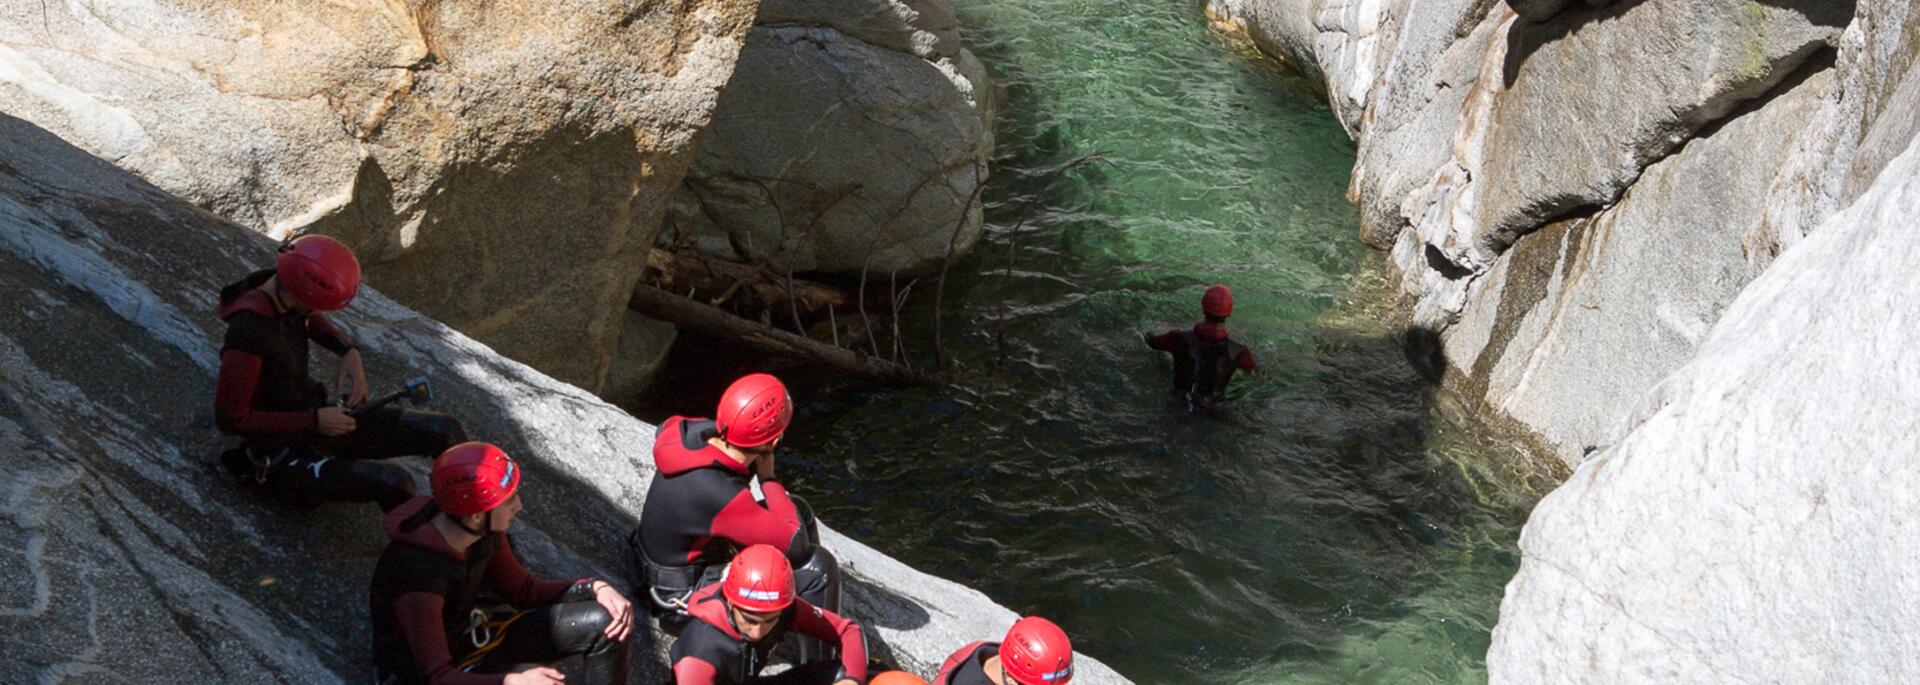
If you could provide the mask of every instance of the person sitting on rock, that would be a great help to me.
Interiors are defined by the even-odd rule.
[[[785,551],[799,578],[800,597],[831,612],[839,609],[838,566],[832,554],[818,543],[817,526],[803,500],[789,495],[776,476],[774,451],[791,419],[793,403],[785,386],[770,374],[751,374],[738,379],[724,392],[713,420],[673,416],[660,425],[652,451],[657,471],[649,487],[638,527],[628,538],[638,577],[634,587],[649,588],[655,611],[669,630],[683,622],[686,599],[695,588],[710,584],[737,550],[759,543]],[[760,496],[757,500],[749,479],[758,477]]]
[[[433,496],[414,498],[386,515],[386,533],[390,540],[378,561],[369,587],[375,682],[390,685],[548,685],[564,681],[570,685],[625,684],[629,657],[626,640],[632,625],[632,606],[620,592],[601,579],[555,580],[532,577],[517,559],[508,529],[523,506],[518,490],[521,474],[518,464],[493,444],[470,442],[452,447],[436,459],[429,476]],[[478,607],[482,593],[491,593],[520,611],[495,614]]]
[[[1183,401],[1190,412],[1206,412],[1222,399],[1235,372],[1239,370],[1257,374],[1258,366],[1251,352],[1247,347],[1229,339],[1226,321],[1233,311],[1233,295],[1226,285],[1214,285],[1206,290],[1202,299],[1203,321],[1186,330],[1174,329],[1157,334],[1143,333],[1143,337],[1150,348],[1171,353],[1174,365],[1174,395]]]
[[[1015,622],[1000,643],[981,641],[969,644],[956,651],[942,664],[933,685],[1065,685],[1071,680],[1073,652],[1066,633],[1055,624],[1045,618],[1029,616]]]
[[[769,545],[755,544],[741,551],[727,566],[721,581],[694,591],[686,608],[692,619],[671,647],[670,658],[676,685],[859,685],[866,682],[868,668],[861,627],[855,622],[796,597],[795,575],[785,553]],[[773,650],[790,631],[838,646],[839,659],[798,660],[791,669],[774,676],[760,678],[759,673],[768,663]]]
[[[309,234],[282,245],[274,268],[256,272],[221,290],[218,313],[227,323],[214,399],[216,423],[221,432],[241,437],[244,444],[221,455],[228,471],[282,499],[310,503],[329,501],[375,502],[388,511],[413,496],[413,481],[398,469],[365,461],[407,455],[432,456],[465,439],[464,427],[451,416],[387,406],[357,417],[348,412],[366,399],[367,387],[360,350],[323,313],[344,309],[356,294],[360,279],[359,265],[348,247],[327,236]],[[340,406],[329,403],[326,388],[308,375],[309,340],[340,356],[335,375],[336,385],[351,383]]]

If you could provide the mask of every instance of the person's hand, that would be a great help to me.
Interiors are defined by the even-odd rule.
[[[349,408],[357,406],[366,400],[368,393],[362,357],[358,349],[353,348],[339,358],[336,367],[334,388],[339,389],[347,386],[345,406]],[[351,386],[347,385],[350,380]]]
[[[775,478],[775,454],[770,450],[755,459],[754,467],[755,473],[761,480],[769,480]]]
[[[596,600],[612,617],[606,627],[604,633],[608,639],[616,642],[623,640],[629,635],[633,620],[631,603],[616,589],[606,582],[596,580],[593,584]]]
[[[329,437],[337,437],[354,431],[357,427],[357,423],[354,418],[350,416],[344,408],[335,406],[321,407],[316,413],[317,427],[320,433]]]
[[[558,670],[548,667],[537,667],[524,671],[506,675],[503,681],[505,685],[556,685],[565,681],[565,675]]]

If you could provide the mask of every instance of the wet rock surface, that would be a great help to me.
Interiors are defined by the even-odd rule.
[[[0,297],[11,305],[0,309],[0,450],[8,461],[0,534],[0,668],[23,678],[153,682],[333,682],[366,680],[366,581],[384,539],[370,505],[297,509],[267,502],[238,489],[214,468],[215,454],[230,443],[212,430],[211,399],[221,325],[213,313],[216,289],[271,258],[271,242],[195,207],[17,118],[0,116]],[[370,377],[377,387],[424,375],[435,385],[435,408],[461,416],[474,436],[500,444],[525,463],[527,509],[514,533],[532,569],[548,576],[601,575],[625,586],[624,535],[634,524],[649,480],[652,428],[584,391],[550,378],[371,290],[363,290],[350,311],[334,319],[367,351]],[[924,674],[965,641],[997,637],[1016,616],[976,591],[912,570],[851,539],[824,531],[849,573],[846,612],[863,622],[879,654]],[[642,631],[635,683],[662,680],[665,639]],[[1097,662],[1082,657],[1075,682],[1126,682]],[[423,486],[424,459],[399,459]]]
[[[99,6],[21,1],[0,3],[0,107],[219,215],[277,238],[299,230],[336,234],[357,250],[374,285],[505,353],[565,380],[597,391],[613,355],[636,269],[686,171],[695,134],[705,125],[759,3],[747,0],[658,3],[635,0],[467,3],[391,2],[352,7],[331,3],[137,1]]]

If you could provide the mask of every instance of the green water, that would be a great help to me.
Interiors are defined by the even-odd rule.
[[[791,377],[803,409],[783,447],[782,472],[837,528],[924,570],[966,583],[1020,612],[1047,615],[1067,627],[1077,647],[1143,683],[1478,683],[1502,588],[1517,567],[1515,540],[1534,495],[1505,474],[1511,452],[1476,434],[1408,361],[1387,313],[1380,261],[1357,240],[1356,212],[1343,197],[1353,149],[1314,89],[1211,31],[1194,0],[954,0],[970,43],[1004,89],[985,238],[954,270],[945,292],[943,347],[963,383],[956,388],[890,390],[820,378]],[[1202,289],[1213,281],[1232,284],[1238,299],[1232,335],[1253,347],[1265,373],[1238,382],[1227,410],[1212,419],[1189,418],[1167,402],[1170,362],[1142,345],[1138,332],[1191,325]],[[906,316],[906,350],[924,365],[933,347],[930,298],[919,297]],[[1102,161],[1062,168],[1090,154]]]

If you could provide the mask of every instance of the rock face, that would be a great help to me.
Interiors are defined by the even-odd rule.
[[[1851,3],[1767,0],[1597,2],[1470,0],[1321,0],[1310,7],[1258,0],[1215,0],[1213,12],[1248,29],[1258,44],[1323,73],[1335,108],[1360,147],[1349,194],[1361,208],[1363,238],[1392,253],[1413,303],[1415,325],[1437,332],[1451,381],[1491,419],[1521,428],[1570,465],[1589,447],[1602,443],[1639,394],[1684,361],[1722,308],[1769,259],[1785,224],[1789,240],[1835,205],[1822,199],[1839,191],[1817,187],[1826,164],[1851,164],[1848,150],[1866,135],[1859,112],[1902,97],[1896,92],[1865,96],[1899,50],[1869,47],[1872,27],[1904,27],[1905,2]]]
[[[367,680],[366,581],[383,541],[372,507],[332,506],[311,511],[286,508],[248,496],[217,473],[211,461],[228,442],[211,429],[211,392],[222,325],[213,315],[216,288],[271,259],[271,242],[205,212],[16,118],[0,115],[0,301],[0,435],[0,454],[7,454],[0,536],[0,668],[18,680],[120,680],[138,682],[339,682]],[[605,575],[624,585],[623,534],[634,525],[650,479],[652,428],[582,390],[552,379],[371,290],[336,320],[366,350],[376,386],[419,374],[432,378],[438,408],[461,416],[474,436],[498,443],[525,463],[527,508],[515,536],[534,571],[555,576]],[[963,642],[997,636],[1016,617],[975,591],[914,571],[846,537],[823,531],[849,572],[846,608],[865,625],[878,653],[924,674]],[[662,682],[664,638],[641,631],[636,682]],[[1126,682],[1096,661],[1081,657],[1075,682]],[[425,463],[408,459],[417,476]]]
[[[276,237],[313,230],[339,236],[360,251],[370,282],[507,354],[588,389],[599,388],[617,343],[638,257],[650,245],[688,166],[693,135],[707,122],[719,88],[728,78],[757,4],[751,0],[658,3],[639,0],[510,1],[485,4],[393,0],[352,7],[336,3],[136,1],[96,6],[20,1],[0,3],[0,106],[223,217]]]
[[[1911,341],[1920,324],[1920,279],[1913,273],[1920,251],[1911,229],[1920,213],[1920,145],[1911,144],[1853,204],[1782,255],[1739,296],[1700,346],[1695,360],[1663,381],[1631,419],[1623,440],[1581,468],[1536,508],[1521,540],[1526,561],[1508,589],[1488,661],[1493,683],[1765,682],[1888,683],[1920,680],[1920,588],[1920,476],[1912,461],[1920,446],[1920,415],[1910,409],[1920,392],[1920,350]]]
[[[980,235],[983,206],[975,192],[984,181],[992,144],[993,92],[984,67],[961,43],[953,11],[945,0],[766,0],[741,52],[739,64],[718,105],[671,219],[677,229],[702,238],[707,251],[732,259],[769,263],[778,271],[857,273],[867,267],[877,273],[934,271],[950,252],[963,255]]]
[[[1577,472],[1537,508],[1524,533],[1522,569],[1508,589],[1488,663],[1494,683],[1781,682],[1908,682],[1920,677],[1920,614],[1906,598],[1920,589],[1912,452],[1919,446],[1912,406],[1920,360],[1906,342],[1915,334],[1912,218],[1920,213],[1920,75],[1920,13],[1909,0],[1316,0],[1212,0],[1213,14],[1251,32],[1257,44],[1324,77],[1332,106],[1360,148],[1349,193],[1361,210],[1363,239],[1391,251],[1419,326],[1433,332],[1450,383],[1490,420],[1524,430]]]

